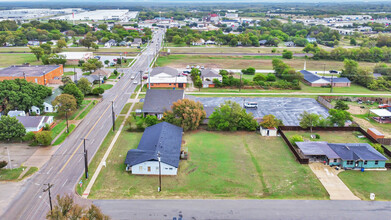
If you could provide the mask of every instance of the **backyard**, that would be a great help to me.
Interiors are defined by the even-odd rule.
[[[325,141],[331,143],[370,143],[370,141],[366,138],[362,138],[356,137],[363,135],[359,132],[341,131],[313,131],[312,135],[313,134],[319,134],[320,138],[318,139],[311,139],[310,135],[312,134],[308,131],[284,131],[284,133],[289,140],[293,135],[298,135],[303,136],[304,140],[318,141]]]
[[[189,160],[180,161],[178,175],[171,177],[166,176],[162,178],[162,193],[157,193],[158,180],[157,176],[136,176],[126,172],[124,162],[128,149],[136,148],[143,133],[135,133],[123,131],[120,135],[107,161],[107,167],[103,168],[96,181],[90,193],[90,199],[114,199],[181,198],[249,198],[258,199],[262,198],[277,199],[328,199],[327,193],[308,166],[303,166],[296,162],[292,154],[281,138],[275,137],[266,138],[254,133],[243,132],[227,133],[200,131],[185,133],[183,148],[189,151]],[[95,157],[92,163],[97,164],[100,157]]]

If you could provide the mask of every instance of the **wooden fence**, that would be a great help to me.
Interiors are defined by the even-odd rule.
[[[378,142],[383,145],[391,145],[391,138],[381,138],[377,139]]]
[[[300,164],[307,164],[309,163],[309,159],[304,157],[299,153],[297,148],[295,148],[289,140],[284,133],[284,131],[310,131],[310,127],[305,129],[299,126],[279,126],[278,131],[291,150]],[[365,131],[365,130],[360,127],[315,127],[311,129],[314,131],[357,131],[359,132],[367,138],[373,143],[376,143],[381,144],[374,138]],[[391,151],[382,145],[381,146],[384,150],[384,152],[387,156],[391,158]],[[386,163],[386,168],[391,168],[391,163]]]
[[[318,97],[317,101],[328,109],[333,109],[334,107],[333,105],[321,96],[318,96]]]

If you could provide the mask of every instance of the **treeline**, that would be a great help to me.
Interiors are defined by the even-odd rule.
[[[185,43],[189,45],[194,41],[201,39],[214,41],[218,44],[224,45],[237,46],[239,42],[243,46],[260,46],[259,41],[262,40],[267,40],[267,45],[274,46],[278,46],[279,43],[289,41],[293,41],[298,46],[304,46],[309,43],[306,38],[308,36],[316,38],[319,43],[331,46],[337,45],[341,37],[338,32],[324,26],[313,26],[309,27],[299,23],[293,23],[289,22],[284,24],[275,19],[270,21],[262,21],[256,26],[250,26],[245,23],[236,30],[243,33],[237,35],[231,34],[224,34],[223,31],[229,32],[233,29],[224,24],[220,26],[220,30],[214,31],[203,31],[193,30],[187,26],[180,28],[174,28],[168,29],[166,33],[167,41],[177,44]]]

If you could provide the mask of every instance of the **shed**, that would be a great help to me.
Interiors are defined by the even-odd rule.
[[[264,128],[261,125],[260,129],[260,132],[262,136],[277,136],[277,129],[273,127],[274,128]]]
[[[385,137],[386,136],[377,130],[378,129],[372,128],[368,128],[367,133],[375,139],[380,139]]]

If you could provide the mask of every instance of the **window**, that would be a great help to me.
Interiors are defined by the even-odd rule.
[[[168,170],[167,166],[165,169],[166,170]]]
[[[171,83],[168,84],[171,85]]]
[[[151,168],[152,167],[148,166],[148,172],[151,172]]]
[[[46,107],[46,111],[49,111],[49,107]]]
[[[368,163],[368,161],[364,161],[364,165],[367,165]]]
[[[159,167],[156,167],[156,170],[159,170]]]
[[[378,165],[379,160],[378,162],[376,159],[375,164],[376,165]]]
[[[337,159],[334,159],[334,163],[338,162],[337,161]]]
[[[354,161],[352,160],[348,160],[347,163],[347,165],[353,165]]]
[[[173,170],[173,168],[169,168],[169,170]]]

